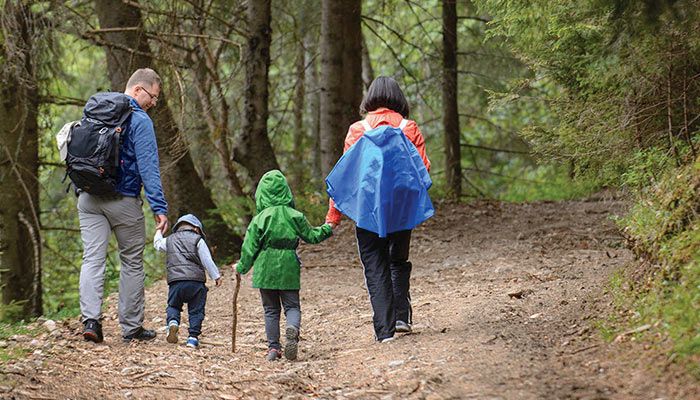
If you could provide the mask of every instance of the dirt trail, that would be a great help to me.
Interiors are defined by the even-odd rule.
[[[604,290],[611,274],[633,259],[608,216],[621,210],[622,204],[612,201],[522,204],[480,203],[468,206],[441,205],[436,216],[414,232],[412,241],[414,332],[385,345],[373,342],[370,309],[350,223],[345,222],[337,234],[323,245],[302,247],[302,337],[299,361],[266,362],[263,320],[259,296],[246,277],[239,296],[238,353],[230,354],[231,284],[230,273],[223,288],[211,288],[200,350],[167,344],[161,331],[155,342],[122,344],[119,339],[113,300],[106,313],[104,344],[96,345],[81,341],[78,321],[68,321],[36,344],[37,350],[25,360],[3,366],[0,395],[4,398],[61,399],[108,398],[161,399],[315,398],[376,399],[645,399],[700,398],[700,391],[690,383],[678,384],[682,377],[661,375],[645,364],[648,357],[635,355],[640,346],[633,343],[611,344],[602,341],[594,326],[597,319],[610,311],[610,299]],[[164,281],[147,290],[147,326],[161,328],[167,291]]]

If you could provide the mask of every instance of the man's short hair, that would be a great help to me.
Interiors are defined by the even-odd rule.
[[[127,83],[126,89],[130,89],[137,85],[139,85],[151,87],[157,84],[161,88],[161,79],[157,73],[153,69],[147,68],[142,68],[137,70],[132,74]]]

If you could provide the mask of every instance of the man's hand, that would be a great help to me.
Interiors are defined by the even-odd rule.
[[[333,231],[340,225],[332,222],[327,222],[330,226]]]
[[[235,263],[231,264],[231,269],[233,274],[238,274],[237,269],[237,264],[239,263]]]
[[[154,217],[156,225],[156,230],[160,230],[163,234],[167,231],[168,227],[168,220],[166,215],[154,215]]]
[[[220,277],[216,279],[215,282],[216,287],[220,287],[222,285],[222,281],[223,281],[222,277]]]

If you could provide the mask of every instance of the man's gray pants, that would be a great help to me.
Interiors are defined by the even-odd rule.
[[[81,236],[84,250],[80,278],[80,304],[83,320],[90,319],[100,320],[103,296],[105,270],[110,234],[113,231],[117,240],[121,264],[120,275],[118,313],[123,335],[129,335],[136,332],[143,325],[144,315],[144,281],[143,254],[145,243],[145,224],[141,198],[131,197],[97,197],[84,192],[78,198],[78,208]]]

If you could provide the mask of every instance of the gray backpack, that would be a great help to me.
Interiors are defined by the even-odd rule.
[[[81,120],[71,125],[68,136],[66,160],[67,169],[66,174],[77,189],[97,196],[111,195],[116,193],[119,165],[119,152],[121,135],[132,111],[128,96],[122,93],[110,92],[96,94],[90,97],[83,111],[83,116]]]

